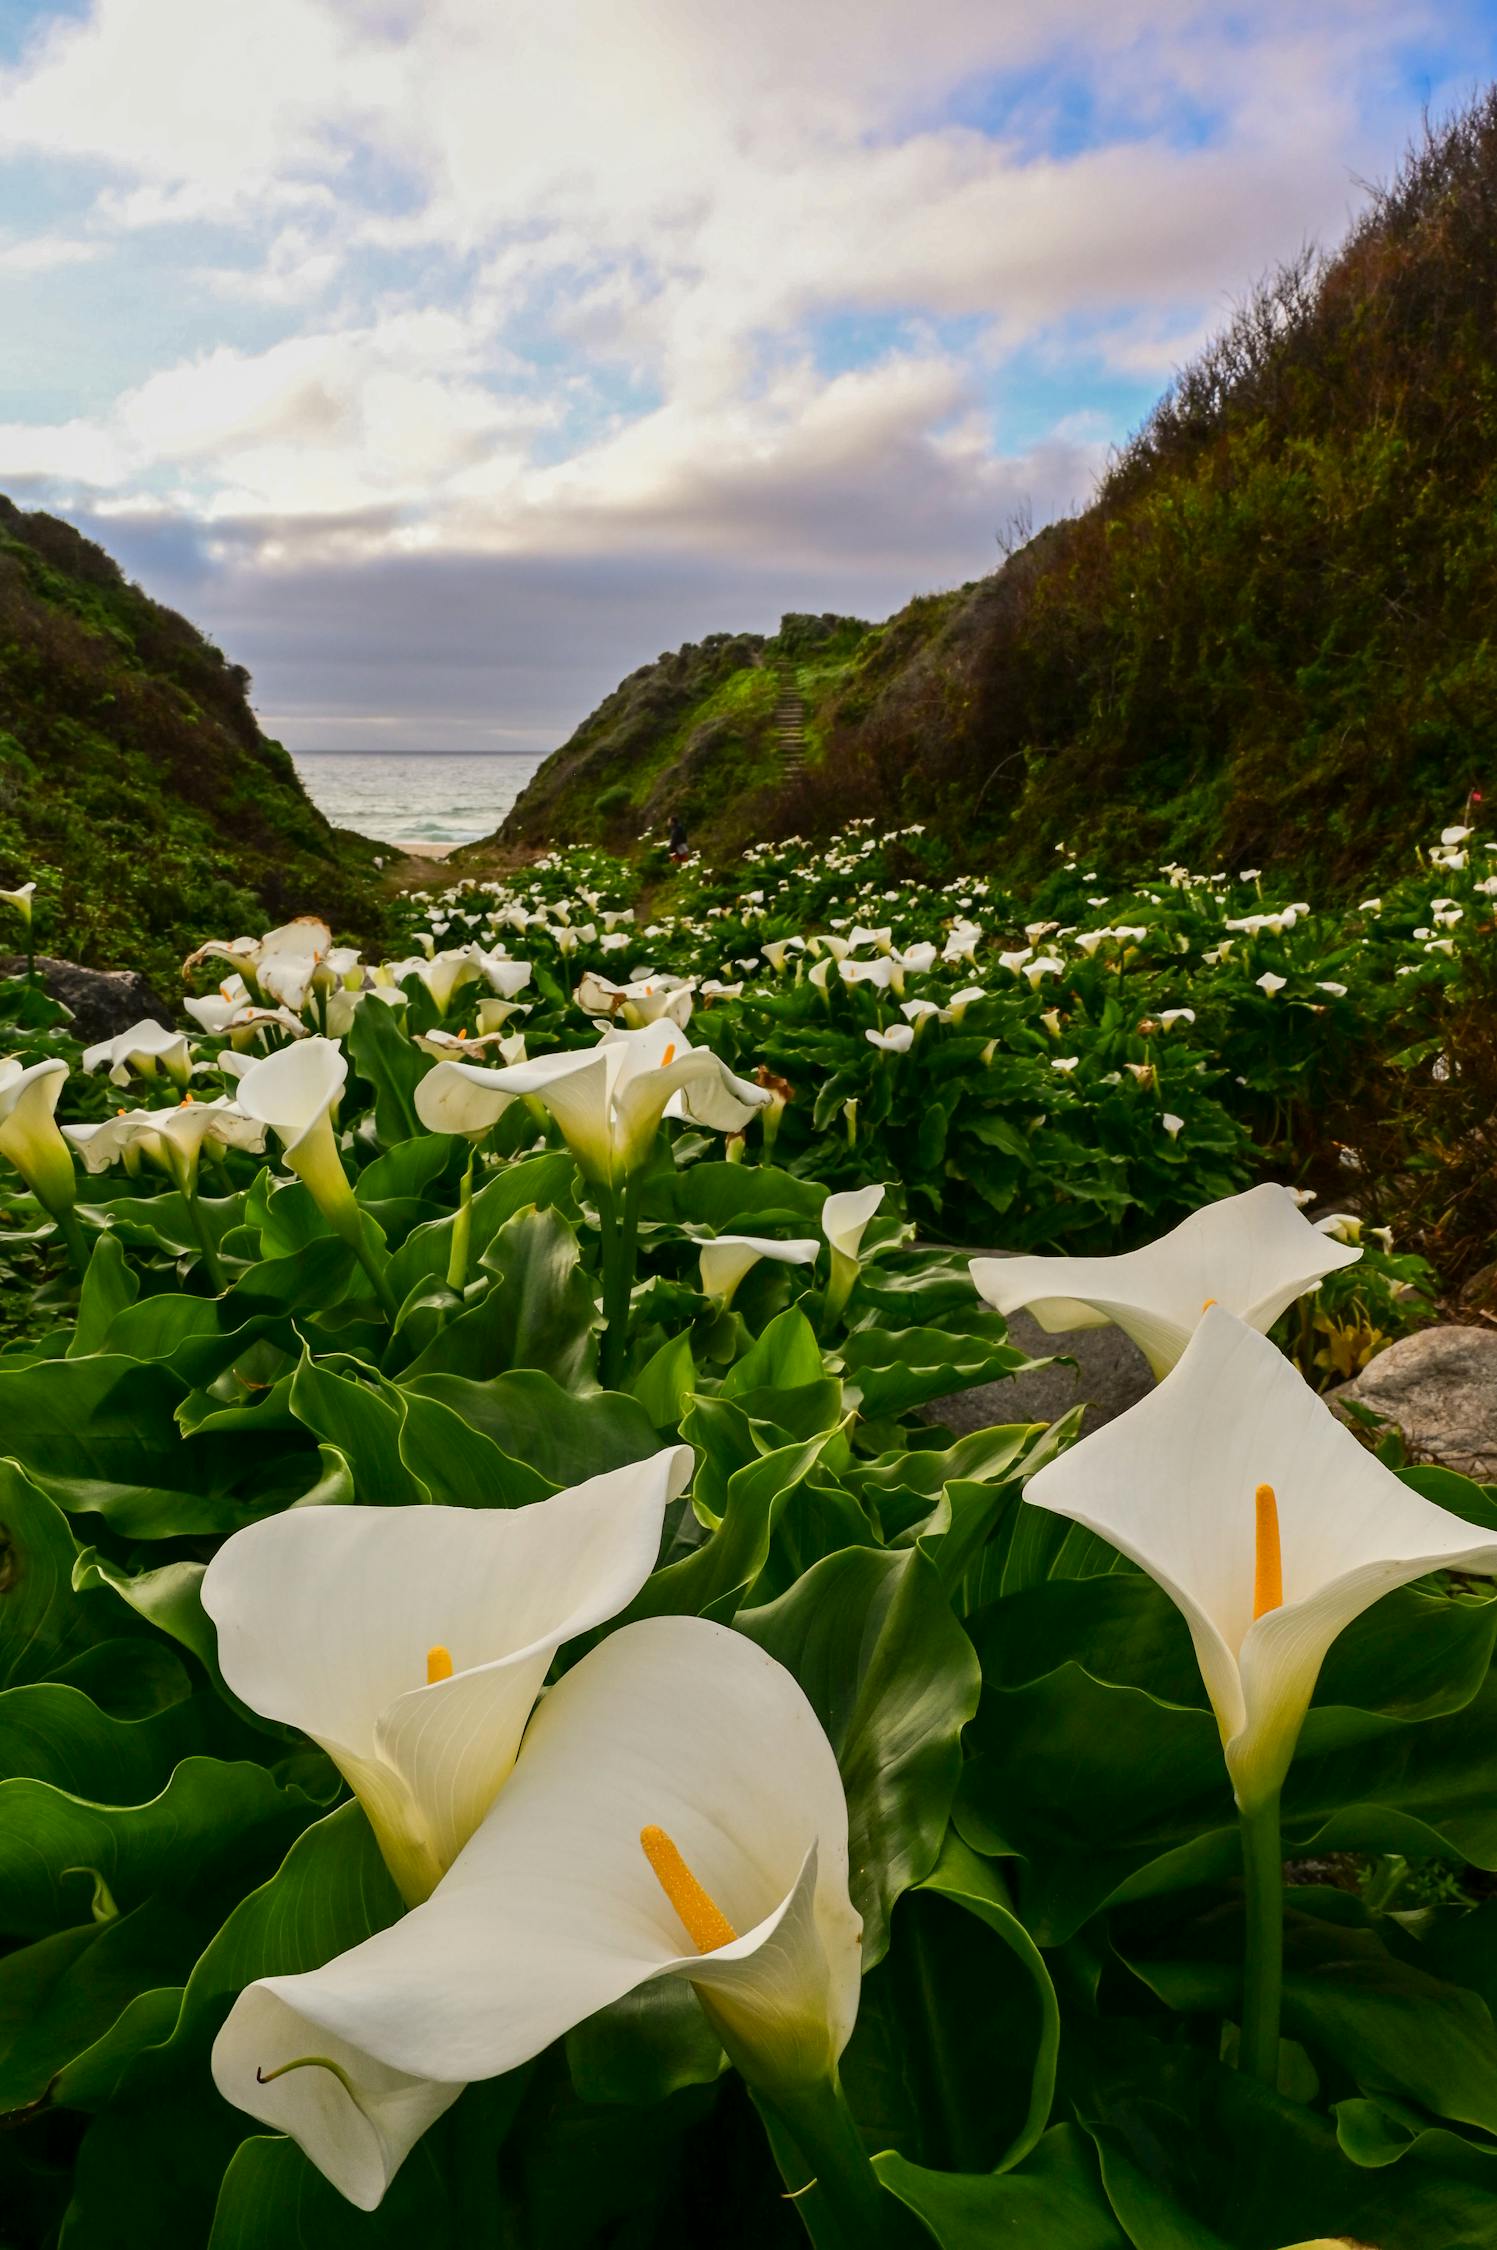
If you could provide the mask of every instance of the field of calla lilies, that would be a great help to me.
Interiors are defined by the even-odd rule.
[[[733,876],[580,850],[406,901],[403,951],[368,962],[313,916],[192,954],[180,1030],[148,1022],[88,1049],[29,979],[0,995],[0,2243],[8,2250],[376,2250],[768,2250],[808,2238],[822,2250],[1266,2250],[1345,2241],[1379,2250],[1492,2250],[1497,2223],[1497,1494],[1338,1418],[1322,1394],[1497,1252],[1489,1037],[1497,850],[1457,825],[1380,897],[1320,910],[1255,871],[1110,883],[1078,853],[1024,900],[938,864],[919,831],[762,846]],[[1105,1427],[1004,1416],[958,1437],[941,1402],[1030,1365],[1006,1324],[1022,1308],[1055,1340],[1111,1321],[1145,1352],[1157,1388]]]

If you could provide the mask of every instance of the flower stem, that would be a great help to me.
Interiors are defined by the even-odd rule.
[[[621,1188],[600,1185],[597,1190],[602,1239],[604,1329],[600,1357],[600,1376],[603,1389],[618,1389],[626,1367],[629,1316],[637,1258],[638,1217],[627,1176]]]
[[[50,1212],[58,1232],[65,1244],[76,1272],[81,1279],[86,1273],[90,1257],[90,1251],[83,1234],[81,1226],[73,1209]]]
[[[201,1206],[197,1189],[184,1187],[183,1194],[193,1228],[201,1246],[205,1268],[216,1294],[222,1294],[227,1287],[227,1278],[210,1228]]]
[[[386,1319],[393,1330],[397,1322],[400,1308],[396,1301],[385,1269],[364,1241],[360,1238],[353,1245],[357,1257],[372,1285]]]
[[[1270,2088],[1277,2084],[1283,1962],[1283,1885],[1279,1795],[1278,1791],[1255,1806],[1238,1808],[1246,1895],[1246,1932],[1239,2068]]]
[[[461,1184],[458,1209],[455,1218],[446,1277],[447,1286],[460,1296],[466,1286],[471,1244],[471,1214],[476,1150],[470,1146],[467,1164]]]
[[[882,2189],[869,2161],[839,2081],[835,2077],[770,2096],[758,2088],[749,2088],[763,2121],[790,2200],[816,2250],[894,2250],[909,2230],[900,2228],[900,2206]]]

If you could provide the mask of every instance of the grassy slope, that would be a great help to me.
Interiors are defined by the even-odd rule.
[[[679,810],[693,839],[733,843],[769,813],[779,794],[781,759],[774,714],[783,676],[793,673],[807,701],[808,734],[815,748],[820,714],[869,628],[855,620],[791,616],[776,636],[718,634],[669,654],[629,676],[546,762],[526,789],[500,833],[504,842],[631,842],[646,828],[663,829]]]
[[[248,679],[187,623],[130,585],[105,553],[55,517],[23,513],[0,497],[0,888],[38,878],[38,946],[88,963],[138,966],[166,985],[185,951],[207,934],[231,935],[314,908],[355,932],[373,932],[379,917],[365,849],[335,833],[307,799],[285,750],[259,734],[247,701]],[[0,926],[0,951],[17,939],[12,928]]]
[[[1109,863],[1268,864],[1324,884],[1358,885],[1405,864],[1413,844],[1459,812],[1470,787],[1497,788],[1497,93],[1416,150],[1334,258],[1303,261],[1255,293],[1226,331],[1174,385],[1082,515],[1047,529],[994,575],[954,594],[925,598],[820,660],[799,651],[812,769],[794,791],[766,790],[763,734],[721,730],[704,840],[725,850],[758,832],[825,832],[851,813],[928,821],[967,859],[980,854],[1023,874],[1043,870],[1061,839]],[[589,745],[595,785],[622,788],[627,812],[658,811],[690,776],[690,748],[709,701],[618,728],[610,715],[655,666],[612,697],[552,764]],[[516,835],[587,834],[574,792],[554,829],[544,788],[522,803]]]

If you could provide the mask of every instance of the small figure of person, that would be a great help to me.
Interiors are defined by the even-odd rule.
[[[674,864],[683,864],[688,856],[688,847],[686,829],[679,811],[674,811],[670,817],[668,841],[670,857]]]

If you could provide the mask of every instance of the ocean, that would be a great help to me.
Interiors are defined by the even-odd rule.
[[[384,842],[464,843],[489,834],[501,823],[546,753],[442,752],[390,752],[306,752],[294,754],[295,766],[313,802],[335,824]]]

